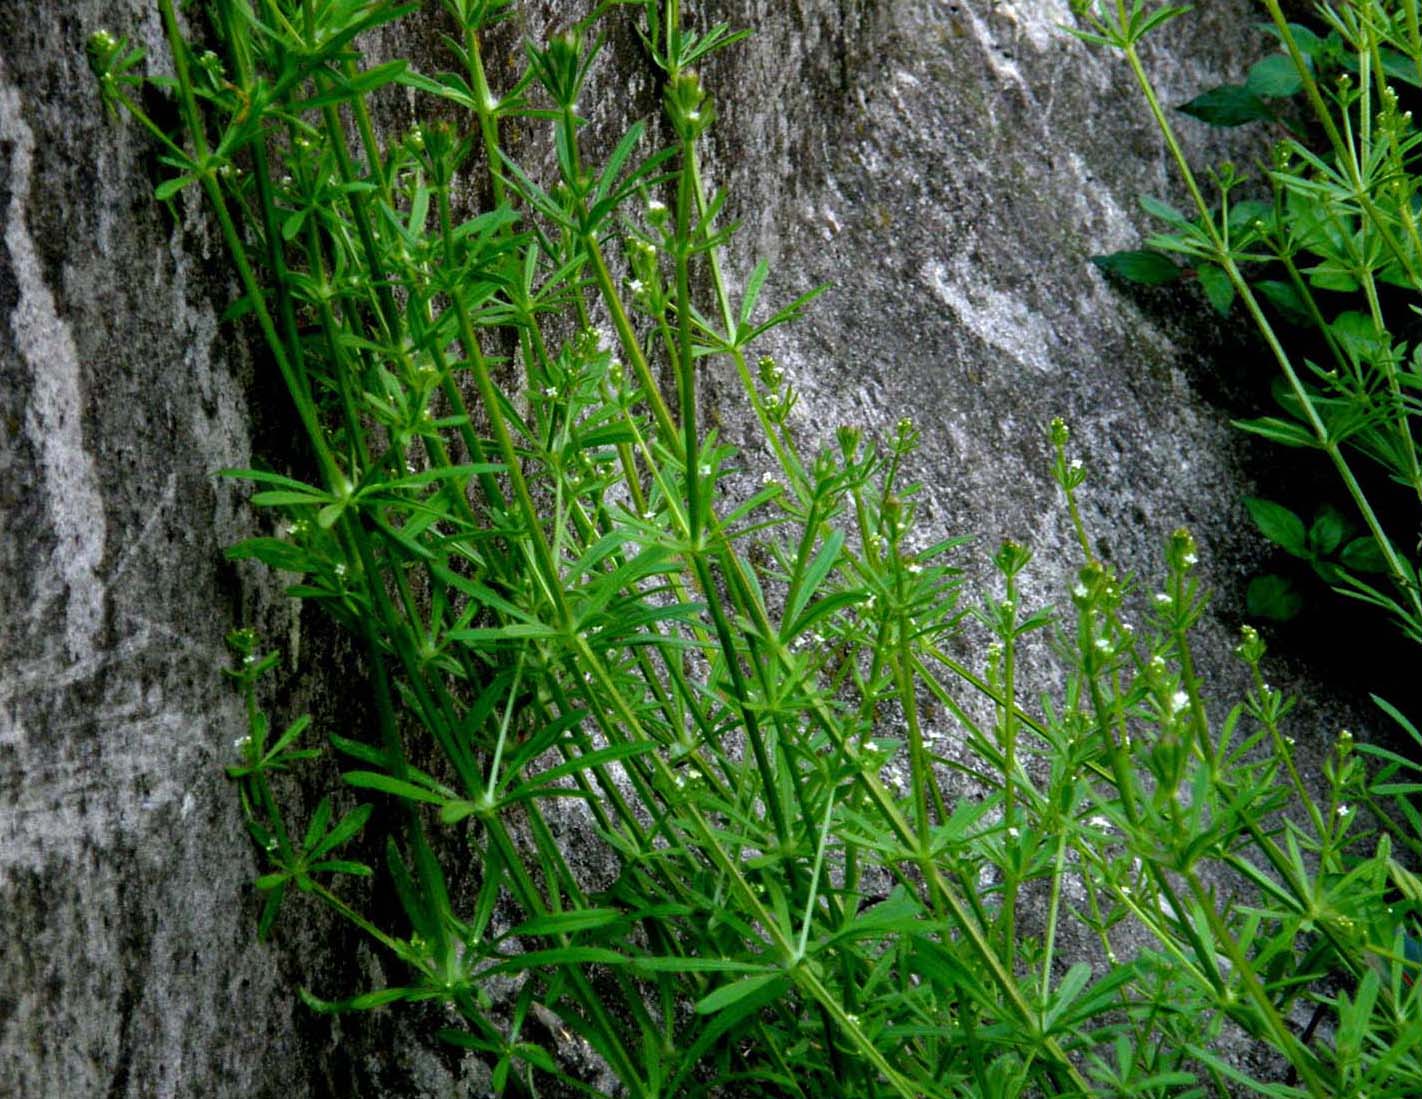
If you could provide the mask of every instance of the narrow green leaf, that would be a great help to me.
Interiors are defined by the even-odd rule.
[[[401,1001],[416,998],[419,994],[418,990],[406,988],[390,988],[373,991],[344,1001],[329,1001],[318,998],[302,986],[298,991],[301,998],[311,1009],[321,1014],[336,1014],[354,1011],[369,1010]]]
[[[351,771],[343,773],[342,777],[348,784],[360,788],[371,789],[411,800],[442,806],[451,799],[409,782],[402,781],[380,773],[367,771]]]
[[[1241,420],[1233,421],[1234,426],[1244,431],[1264,437],[1283,445],[1293,447],[1316,448],[1319,444],[1311,432],[1297,424],[1271,417],[1266,417],[1252,420]]]
[[[592,769],[655,751],[656,745],[652,743],[628,743],[607,747],[577,756],[536,775],[529,784],[510,793],[510,799],[531,796],[540,796],[547,793],[552,783],[585,770]]]
[[[329,873],[342,873],[358,877],[369,877],[373,875],[372,869],[366,864],[350,860],[334,859],[318,861],[309,865],[308,870],[314,873],[318,872]]]
[[[748,325],[769,272],[769,265],[763,258],[756,265],[748,279],[741,303],[739,318],[739,328],[743,328]]]
[[[1191,222],[1177,209],[1164,201],[1147,195],[1140,195],[1137,201],[1144,211],[1150,215],[1178,229],[1187,230],[1193,229]]]
[[[785,622],[793,624],[811,598],[818,593],[819,588],[838,562],[845,540],[845,534],[836,528],[825,540],[823,544],[801,576],[792,601],[785,611]],[[789,639],[782,635],[782,642]]]
[[[699,1014],[708,1015],[724,1010],[775,981],[786,979],[777,970],[744,978],[719,987],[696,1003],[694,1009]]]
[[[1091,966],[1083,961],[1072,965],[1054,991],[1052,1001],[1045,1014],[1044,1021],[1044,1028],[1048,1033],[1055,1029],[1055,1023],[1074,1002],[1084,989],[1092,974]]]
[[[586,908],[557,913],[547,913],[528,920],[508,932],[509,937],[538,936],[552,936],[575,933],[603,927],[625,919],[625,914],[618,908]]]
[[[343,737],[337,734],[331,734],[330,739],[331,744],[338,751],[372,765],[382,767],[387,766],[387,758],[383,750],[378,747]]]
[[[313,506],[325,504],[329,497],[325,495],[314,495],[310,493],[281,490],[272,490],[255,493],[251,499],[251,503],[257,506]]]
[[[1398,724],[1417,744],[1422,745],[1422,735],[1413,723],[1388,701],[1374,694],[1370,696],[1373,702]]]
[[[485,977],[506,973],[514,973],[542,967],[603,965],[616,966],[627,964],[630,960],[627,956],[604,948],[579,946],[570,946],[552,949],[531,951],[511,956],[507,960],[481,971],[480,976]]]
[[[729,959],[688,956],[654,957],[635,957],[631,964],[634,969],[650,973],[723,972],[764,973],[768,971],[767,966]]]
[[[309,850],[308,857],[314,859],[344,844],[363,828],[373,809],[372,804],[364,803],[345,815],[317,845]]]

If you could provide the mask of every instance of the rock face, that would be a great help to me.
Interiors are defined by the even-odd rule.
[[[221,673],[224,631],[253,621],[279,636],[296,625],[271,580],[224,565],[220,548],[251,531],[252,520],[211,472],[284,447],[275,386],[217,319],[233,293],[223,253],[196,205],[167,211],[151,199],[162,170],[144,133],[104,119],[84,59],[84,40],[102,26],[146,44],[162,66],[157,16],[148,0],[48,0],[0,9],[0,751],[0,1093],[22,1097],[474,1095],[479,1073],[418,1046],[409,1017],[316,1021],[294,998],[297,981],[334,996],[370,981],[369,965],[328,925],[288,926],[273,946],[254,942],[253,858],[222,765],[243,728],[240,702]],[[1046,473],[1045,422],[1065,415],[1098,477],[1088,505],[1119,561],[1147,565],[1170,526],[1191,523],[1211,559],[1228,560],[1239,549],[1238,458],[1223,415],[1190,385],[1201,351],[1167,319],[1137,309],[1091,271],[1086,256],[1137,241],[1136,193],[1168,189],[1152,130],[1115,60],[1065,39],[1066,0],[711,0],[696,14],[756,29],[756,38],[708,66],[721,117],[709,167],[745,225],[734,252],[742,272],[764,254],[783,298],[826,280],[837,285],[774,349],[802,394],[806,432],[828,431],[843,421],[883,430],[908,413],[925,434],[920,466],[935,524],[944,532],[1019,537],[1038,547],[1043,598],[1061,589],[1068,539]],[[1241,69],[1250,56],[1248,5],[1238,0],[1167,33],[1149,59],[1172,99]],[[616,36],[593,116],[607,130],[656,107],[649,80],[623,91],[641,65],[633,35]],[[302,651],[324,653],[299,690],[316,703],[341,691],[341,652],[317,630]],[[728,380],[710,380],[725,431],[735,438],[740,407]],[[531,34],[564,12],[545,2],[520,15]],[[398,32],[438,47],[429,29]]]

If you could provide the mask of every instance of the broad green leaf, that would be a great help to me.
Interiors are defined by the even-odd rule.
[[[1360,284],[1350,271],[1336,264],[1322,263],[1307,269],[1309,285],[1319,289],[1351,294],[1360,290]]]
[[[1284,54],[1273,54],[1255,63],[1250,69],[1246,83],[1246,89],[1262,99],[1290,97],[1302,89],[1302,80],[1290,57]]]
[[[1151,286],[1167,284],[1179,278],[1182,270],[1162,253],[1152,251],[1137,250],[1092,256],[1090,261],[1104,272],[1138,284]]]
[[[1287,621],[1297,616],[1304,602],[1288,579],[1274,574],[1268,574],[1252,579],[1246,591],[1246,604],[1248,612],[1252,615],[1276,621]]]
[[[1329,556],[1336,550],[1348,532],[1349,525],[1345,517],[1337,509],[1324,504],[1318,511],[1309,529],[1308,542],[1311,553],[1320,556]]]
[[[310,207],[304,207],[291,213],[282,221],[281,234],[284,240],[288,242],[292,241],[300,231],[311,209]]]
[[[1245,497],[1244,503],[1260,532],[1272,542],[1294,556],[1308,560],[1312,556],[1308,544],[1308,540],[1302,520],[1289,509],[1275,502],[1255,497]]]
[[[1292,284],[1278,280],[1261,280],[1252,284],[1252,288],[1270,302],[1289,322],[1299,326],[1308,326],[1313,322],[1304,300]]]
[[[185,187],[195,181],[194,177],[187,175],[167,180],[157,185],[154,191],[155,198],[160,201],[167,201]]]
[[[1339,559],[1344,566],[1350,569],[1363,572],[1385,572],[1387,567],[1384,556],[1372,537],[1365,535],[1352,540],[1343,548]]]
[[[1259,96],[1244,85],[1223,85],[1208,91],[1178,107],[1180,111],[1211,125],[1219,127],[1235,127],[1256,121],[1273,119],[1273,112]]]
[[[458,823],[479,810],[479,805],[473,802],[463,800],[447,802],[441,809],[439,816],[442,823],[450,825]]]
[[[1222,316],[1228,316],[1235,297],[1235,288],[1227,273],[1219,266],[1209,263],[1201,263],[1197,269],[1196,273],[1207,298],[1217,313]]]

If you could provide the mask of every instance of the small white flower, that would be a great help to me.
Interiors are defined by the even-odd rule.
[[[641,279],[631,279],[628,285],[630,291],[635,295],[639,295],[646,291],[646,285]]]
[[[666,213],[667,207],[665,203],[657,199],[651,199],[647,204],[647,210],[649,214],[658,215]]]
[[[1158,592],[1153,595],[1153,600],[1156,605],[1160,607],[1168,607],[1172,605],[1173,601],[1172,597],[1168,594],[1164,592]]]
[[[1089,593],[1088,589],[1084,583],[1078,582],[1072,590],[1072,594],[1079,599],[1085,599]]]
[[[1069,471],[1074,473],[1081,471],[1083,467],[1083,463],[1081,459],[1077,458],[1071,460],[1068,465]]]
[[[1184,690],[1177,690],[1172,695],[1170,700],[1172,713],[1177,714],[1181,712],[1188,706],[1190,701],[1189,696]]]
[[[697,469],[701,477],[709,477],[713,470],[709,464],[701,464]]]
[[[251,739],[248,735],[235,739],[232,746],[239,751],[245,751],[251,742]]]
[[[1096,649],[1101,652],[1109,652],[1111,647],[1109,640],[1104,637],[1097,638],[1094,644]]]
[[[1197,555],[1193,552],[1189,552],[1184,555],[1181,560],[1186,567],[1192,567],[1197,564]]]
[[[775,483],[774,475],[767,471],[762,475],[761,480],[762,484],[768,486]]]
[[[918,575],[922,573],[923,569],[922,565],[916,562],[907,564],[906,571],[911,575]]]
[[[1351,807],[1346,804],[1340,804],[1336,811],[1339,818],[1346,818],[1352,811]]]
[[[550,398],[555,398],[558,394],[557,388],[553,386],[548,386],[543,389],[543,396]]]

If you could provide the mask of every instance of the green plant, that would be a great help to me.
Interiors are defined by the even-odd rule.
[[[231,635],[250,723],[231,773],[263,857],[261,935],[293,901],[325,904],[386,952],[401,982],[334,1002],[302,993],[318,1012],[436,1000],[452,1011],[441,1039],[483,1055],[497,1093],[860,1096],[1166,1095],[1255,1083],[1211,1048],[1228,1021],[1275,1049],[1304,1085],[1259,1084],[1275,1095],[1406,1094],[1422,1076],[1407,940],[1422,892],[1390,852],[1416,835],[1395,827],[1367,853],[1352,805],[1393,799],[1413,826],[1411,763],[1393,756],[1370,788],[1349,740],[1331,757],[1322,805],[1299,778],[1281,724],[1290,704],[1262,682],[1257,634],[1241,646],[1256,687],[1222,722],[1207,706],[1188,637],[1203,608],[1189,534],[1171,539],[1164,589],[1147,599],[1093,558],[1075,498],[1086,474],[1055,424],[1055,469],[1085,560],[1065,620],[1021,605],[1026,548],[1006,542],[995,557],[999,591],[972,612],[990,638],[981,672],[955,659],[944,642],[965,623],[949,542],[921,539],[906,468],[919,437],[907,420],[880,446],[845,426],[821,452],[806,455],[787,423],[796,396],[773,360],[750,357],[754,339],[803,310],[806,297],[766,315],[762,263],[734,293],[722,265],[724,197],[706,193],[697,153],[714,108],[691,64],[739,37],[722,25],[693,33],[675,0],[631,4],[663,84],[669,148],[638,160],[650,127],[640,123],[593,169],[576,109],[598,50],[590,19],[528,52],[528,70],[504,93],[490,89],[481,38],[508,0],[444,0],[454,73],[416,74],[402,60],[362,69],[358,36],[414,10],[381,0],[215,0],[203,9],[216,54],[190,44],[172,0],[159,0],[176,78],[149,82],[176,103],[182,132],[172,137],[143,110],[137,53],[105,34],[91,48],[105,98],[149,127],[175,175],[156,187],[162,200],[197,185],[216,219],[244,287],[232,316],[259,329],[307,436],[313,477],[234,470],[284,525],[230,551],[300,577],[290,593],[318,604],[362,641],[375,730],[328,738],[350,769],[298,828],[273,776],[310,758],[305,717],[278,732],[260,704],[262,678],[277,664],[248,630]],[[780,468],[746,499],[727,498],[737,457],[701,425],[696,374],[715,357],[730,363]],[[468,133],[434,122],[382,144],[370,103],[394,84],[469,113]],[[1051,629],[1058,636],[1068,684],[1036,708],[1024,703],[1023,652]],[[551,126],[557,178],[539,181],[500,145],[510,116]],[[565,822],[598,839],[616,869],[593,882],[558,840]],[[550,1018],[596,1053],[605,1075],[577,1074],[532,1021]],[[1337,1024],[1328,1043],[1298,1036],[1290,1012],[1312,1000]],[[489,209],[458,211],[455,181],[486,177]],[[362,878],[399,899],[396,926],[363,904]],[[349,855],[358,835],[383,852],[378,869]],[[1059,945],[1069,933],[1096,953],[1065,965]]]
[[[1321,562],[1320,575],[1340,592],[1383,609],[1412,640],[1422,642],[1422,600],[1415,533],[1422,496],[1422,452],[1416,440],[1422,365],[1412,314],[1422,282],[1422,241],[1417,224],[1419,135],[1407,104],[1422,85],[1422,25],[1415,0],[1342,0],[1317,7],[1319,32],[1287,19],[1278,0],[1262,0],[1279,51],[1253,66],[1245,83],[1208,90],[1179,109],[1212,125],[1230,127],[1268,120],[1285,132],[1263,174],[1268,192],[1259,196],[1232,164],[1223,164],[1204,181],[1191,167],[1137,51],[1143,37],[1188,9],[1161,5],[1148,12],[1142,0],[1080,0],[1073,6],[1087,25],[1079,37],[1120,51],[1144,95],[1193,206],[1184,214],[1157,198],[1141,199],[1145,211],[1165,225],[1145,249],[1095,258],[1102,269],[1132,281],[1158,285],[1191,273],[1219,314],[1228,314],[1237,301],[1257,328],[1280,372],[1275,395],[1285,415],[1240,422],[1239,427],[1287,447],[1318,451],[1332,468],[1367,542],[1352,540],[1338,558]],[[1334,552],[1304,545],[1280,505],[1257,502],[1250,506],[1265,535],[1294,555],[1311,559]],[[1279,577],[1265,577],[1250,592],[1254,611],[1280,619],[1297,609]],[[1261,521],[1261,506],[1275,510]],[[1184,256],[1185,268],[1168,256]]]

